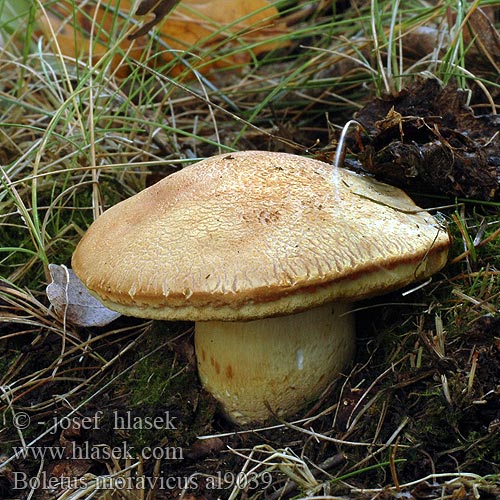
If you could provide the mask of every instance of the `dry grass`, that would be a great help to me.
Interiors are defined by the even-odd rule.
[[[32,26],[42,6],[12,22],[7,0],[0,2],[4,48],[0,55],[0,353],[0,408],[3,420],[0,432],[0,497],[65,499],[256,498],[274,500],[281,498],[498,498],[500,494],[500,259],[500,212],[498,202],[438,199],[417,193],[427,206],[438,204],[454,238],[450,264],[425,287],[358,305],[359,350],[351,372],[331,386],[321,399],[294,422],[278,422],[266,428],[237,431],[219,417],[213,402],[200,388],[195,374],[189,324],[162,324],[122,318],[104,328],[80,328],[55,315],[45,295],[49,263],[67,264],[78,240],[99,212],[190,162],[219,152],[246,149],[282,150],[332,160],[340,129],[359,108],[382,91],[396,92],[416,74],[427,71],[445,80],[453,77],[471,89],[471,104],[482,112],[499,111],[498,61],[485,40],[479,53],[464,35],[464,21],[477,3],[460,10],[452,3],[395,2],[342,5],[329,2],[280,2],[282,14],[291,26],[288,47],[263,56],[238,72],[226,71],[185,81],[169,77],[167,70],[136,61],[126,79],[118,79],[105,61],[90,69],[85,59],[71,60],[34,37]],[[167,410],[176,418],[175,430],[117,429],[115,418],[162,417]],[[13,489],[16,478],[67,478],[66,487]],[[422,53],[412,38],[424,25],[439,34]],[[86,444],[96,451],[93,460],[71,458],[71,449]],[[15,455],[15,448],[47,450],[45,456]],[[498,3],[480,2],[494,11],[498,22]],[[51,457],[48,450],[63,449],[63,456]],[[153,456],[143,450],[163,450],[164,456]]]

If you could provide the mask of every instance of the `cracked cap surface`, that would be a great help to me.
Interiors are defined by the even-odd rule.
[[[405,193],[398,189],[319,161],[284,153],[249,151],[215,156],[185,168],[104,212],[91,226],[78,245],[72,260],[72,268],[88,289],[108,307],[127,315],[168,320],[248,320],[268,316],[288,314],[333,301],[349,302],[395,289],[432,275],[445,265],[450,241],[447,231],[428,213],[419,209]]]

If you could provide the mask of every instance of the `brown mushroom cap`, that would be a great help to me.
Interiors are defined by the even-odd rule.
[[[333,301],[351,302],[369,296],[384,293],[435,273],[445,264],[450,241],[447,233],[430,214],[420,209],[401,190],[316,160],[283,153],[249,151],[219,155],[189,166],[109,209],[94,222],[80,242],[73,256],[72,267],[87,288],[110,308],[128,315],[168,320],[222,320],[237,321],[291,313]]]

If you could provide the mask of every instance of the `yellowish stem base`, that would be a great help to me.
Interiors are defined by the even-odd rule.
[[[204,387],[219,400],[227,417],[238,424],[262,423],[275,414],[284,419],[295,414],[304,406],[317,398],[321,393],[351,361],[355,351],[355,335],[353,315],[349,313],[349,305],[332,303],[293,315],[246,322],[197,322],[195,328],[195,343],[199,375]]]

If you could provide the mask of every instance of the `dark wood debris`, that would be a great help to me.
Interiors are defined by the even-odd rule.
[[[366,134],[361,131],[350,133],[349,148],[357,157],[363,168],[381,180],[408,190],[470,199],[489,200],[497,199],[500,195],[500,115],[486,114],[475,116],[471,107],[467,105],[468,93],[451,83],[443,87],[436,79],[420,79],[396,95],[375,99],[358,112],[356,118],[366,130]]]

